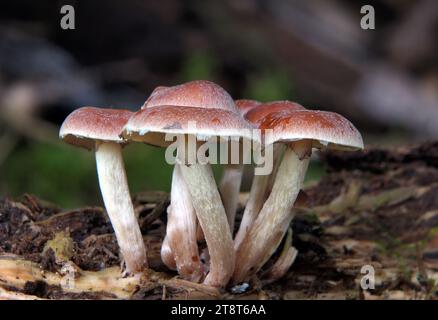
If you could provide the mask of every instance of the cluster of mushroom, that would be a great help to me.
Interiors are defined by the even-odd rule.
[[[183,137],[183,141],[190,138],[195,139],[197,151],[214,136],[237,141],[238,149],[244,139],[256,139],[249,132],[254,129],[261,129],[262,137],[256,141],[263,148],[273,146],[273,171],[267,175],[255,175],[241,222],[236,233],[234,226],[243,169],[243,162],[225,165],[221,183],[217,186],[209,163],[190,162],[191,151],[185,143],[177,148],[178,161],[174,165],[166,231],[161,250],[162,261],[171,269],[177,270],[180,276],[188,280],[218,287],[244,282],[260,271],[277,249],[288,230],[293,216],[293,207],[298,199],[313,148],[333,148],[351,150],[363,148],[362,136],[349,121],[336,113],[308,110],[298,104],[287,101],[261,103],[251,100],[233,100],[223,88],[209,81],[193,81],[177,86],[156,88],[139,111],[133,112],[113,109],[86,107],[74,111],[64,122],[60,131],[60,137],[69,143],[95,151],[98,176],[104,203],[114,229],[125,265],[125,271],[130,274],[142,272],[147,266],[146,250],[130,197],[121,151],[123,146],[130,142],[139,142],[167,148],[172,142],[165,138],[167,134]],[[290,231],[287,237],[285,248],[268,273],[277,278],[286,272],[295,259],[296,250],[291,246]],[[206,249],[200,250],[199,243],[205,239]],[[191,121],[196,123],[196,127],[190,126]]]

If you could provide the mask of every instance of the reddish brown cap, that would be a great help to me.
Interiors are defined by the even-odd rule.
[[[196,136],[198,140],[207,140],[212,136],[226,136],[236,138],[242,137],[251,140],[251,130],[253,126],[243,118],[231,97],[223,88],[209,81],[193,81],[173,87],[159,87],[155,89],[140,111],[136,112],[130,119],[124,128],[122,136],[128,139],[160,146],[165,146],[173,142],[164,140],[164,135],[168,133],[175,134],[191,134]]]
[[[159,106],[143,109],[135,113],[129,120],[123,130],[122,136],[128,139],[159,146],[168,146],[173,141],[165,141],[164,136],[166,133],[179,134],[191,134],[196,136],[198,140],[205,141],[212,136],[224,136],[237,138],[242,137],[247,139],[251,139],[251,131],[242,129],[252,129],[251,125],[241,117],[227,110],[217,109],[206,109],[191,107],[167,106]]]
[[[61,127],[59,135],[61,139],[70,144],[91,150],[95,145],[95,141],[110,141],[120,143],[126,143],[126,141],[119,136],[121,131],[133,112],[127,110],[117,109],[112,109],[92,107],[83,107],[74,111],[66,118]]]
[[[237,107],[240,111],[240,113],[244,116],[251,110],[260,105],[261,105],[261,102],[255,100],[247,99],[238,99],[240,100],[235,100],[235,103]]]
[[[163,90],[170,88],[166,86],[158,86],[153,90],[151,94],[145,102],[141,108],[142,109],[146,108],[151,100],[153,101],[150,104],[150,106],[154,106],[154,99],[157,99],[158,101],[159,92]]]
[[[261,104],[254,108],[253,108],[246,113],[245,118],[258,127],[262,121],[271,113],[283,111],[288,111],[307,110],[303,106],[297,103],[285,100],[283,101],[274,101],[266,103]]]
[[[221,109],[233,112],[239,112],[230,95],[221,87],[213,82],[202,80],[198,80],[185,83],[180,85],[169,87],[157,87],[145,103],[141,109],[167,105],[186,107],[193,107],[213,109]]]
[[[272,129],[272,136],[266,135],[266,139],[265,143],[269,144],[281,141],[285,142],[290,141],[294,141],[307,139],[313,141],[313,147],[320,148],[327,147],[337,149],[363,149],[363,141],[360,133],[349,120],[336,113],[324,111],[301,110],[291,112],[283,111],[271,113],[263,119],[259,126],[261,130]]]

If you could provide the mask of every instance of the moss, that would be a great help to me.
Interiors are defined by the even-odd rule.
[[[68,232],[64,231],[60,231],[62,232],[57,233],[54,238],[48,241],[47,242],[43,250],[44,255],[49,249],[53,250],[55,257],[57,263],[62,263],[68,261],[73,257],[74,251],[74,245],[73,240],[70,236]]]

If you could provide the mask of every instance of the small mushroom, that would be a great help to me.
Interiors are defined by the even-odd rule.
[[[170,204],[167,210],[168,218],[166,228],[166,234],[163,240],[161,252],[162,259],[166,266],[173,270],[177,270],[182,277],[188,280],[198,282],[204,277],[204,268],[200,261],[197,242],[197,227],[196,215],[191,200],[190,192],[188,190],[186,184],[181,175],[181,170],[178,164],[175,164],[173,172],[171,186],[171,199]],[[177,103],[178,96],[173,93],[179,89],[175,87],[157,86],[142,107],[142,109],[151,108],[162,105]],[[176,208],[172,211],[172,205]]]
[[[194,208],[191,202],[191,197],[183,179],[181,177],[181,170],[177,163],[174,169],[172,181],[171,206],[175,207],[172,211],[168,210],[168,220],[164,242],[168,247],[161,252],[167,256],[162,256],[163,260],[173,262],[168,256],[173,255],[179,274],[185,278],[194,281],[200,278],[203,268],[199,258],[197,242],[198,236],[194,237],[192,231],[197,224]],[[155,89],[142,107],[142,109],[152,108],[165,105],[172,105],[184,107],[190,107],[205,106],[209,108],[223,108],[223,104],[228,103],[231,99],[227,93],[222,89],[208,81],[194,81],[182,85],[171,87],[160,86]],[[168,129],[179,126],[177,120]],[[171,241],[170,238],[178,239],[178,241]],[[199,232],[203,237],[202,230]]]
[[[251,139],[251,135],[243,136],[242,129],[252,129],[251,125],[243,119],[231,98],[225,90],[213,83],[206,81],[194,81],[182,85],[166,88],[165,87],[155,90],[142,109],[134,114],[126,125],[123,131],[123,136],[131,140],[148,143],[153,145],[166,146],[172,143],[163,139],[168,132],[186,138],[192,137],[199,141],[206,141],[212,137],[230,137],[236,139],[244,138]],[[234,254],[232,238],[224,208],[209,164],[202,164],[198,162],[191,164],[186,163],[187,158],[183,158],[184,163],[180,164],[181,173],[189,191],[197,217],[203,231],[209,252],[210,260],[210,271],[203,283],[213,286],[221,287],[227,284],[234,270]],[[172,202],[172,216],[179,217],[188,214],[184,211],[176,211]],[[180,229],[178,237],[187,241],[196,241],[196,239],[187,239],[187,234]],[[171,249],[175,257],[178,267],[178,255],[175,250],[179,250],[179,246],[173,247],[170,242]],[[178,153],[187,151],[179,147]],[[181,218],[172,218],[174,222]],[[196,123],[196,128],[190,125]],[[179,230],[177,226],[172,230]]]
[[[234,240],[236,250],[237,250],[260,211],[272,188],[273,183],[282,156],[284,151],[284,144],[274,144],[273,149],[273,169],[271,175],[254,175],[253,181],[251,186],[250,193],[239,228]],[[302,106],[293,102],[284,100],[286,101],[275,101],[257,105],[250,109],[245,114],[245,118],[255,125],[257,127],[259,127],[261,123],[269,114],[277,112],[289,112],[306,109]]]
[[[341,150],[355,150],[363,148],[362,137],[355,127],[346,119],[336,113],[321,111],[299,110],[293,112],[279,111],[268,114],[260,122],[259,127],[264,130],[271,129],[273,135],[265,135],[265,145],[277,143],[285,144],[285,151],[277,172],[270,194],[248,232],[236,252],[236,265],[232,280],[234,284],[240,283],[260,270],[275,251],[288,228],[293,217],[293,213],[291,210],[298,195],[308,166],[312,148],[333,148]]]
[[[116,236],[126,268],[125,272],[129,274],[141,272],[147,265],[146,250],[130,196],[122,155],[122,147],[127,142],[119,137],[120,131],[133,113],[127,110],[105,109],[90,107],[84,107],[76,110],[69,115],[62,124],[59,136],[67,143],[94,151],[100,188],[105,206]]]

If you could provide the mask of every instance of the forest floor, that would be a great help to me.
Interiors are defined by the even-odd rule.
[[[306,188],[308,203],[307,208],[296,208],[296,217],[293,223],[293,244],[299,253],[295,262],[283,278],[273,283],[267,283],[257,278],[251,280],[245,292],[237,294],[230,290],[223,291],[179,279],[175,273],[168,270],[160,260],[160,248],[165,230],[165,210],[168,204],[168,194],[161,192],[146,192],[135,195],[133,199],[144,237],[149,249],[148,255],[150,268],[144,275],[133,277],[121,277],[117,244],[110,224],[102,208],[90,207],[66,212],[54,205],[27,194],[18,199],[0,199],[0,298],[9,299],[213,299],[438,299],[438,142],[394,149],[371,149],[356,153],[326,153],[321,155],[329,173],[318,182]],[[374,289],[360,287],[365,277],[370,276],[370,265],[374,271]]]

